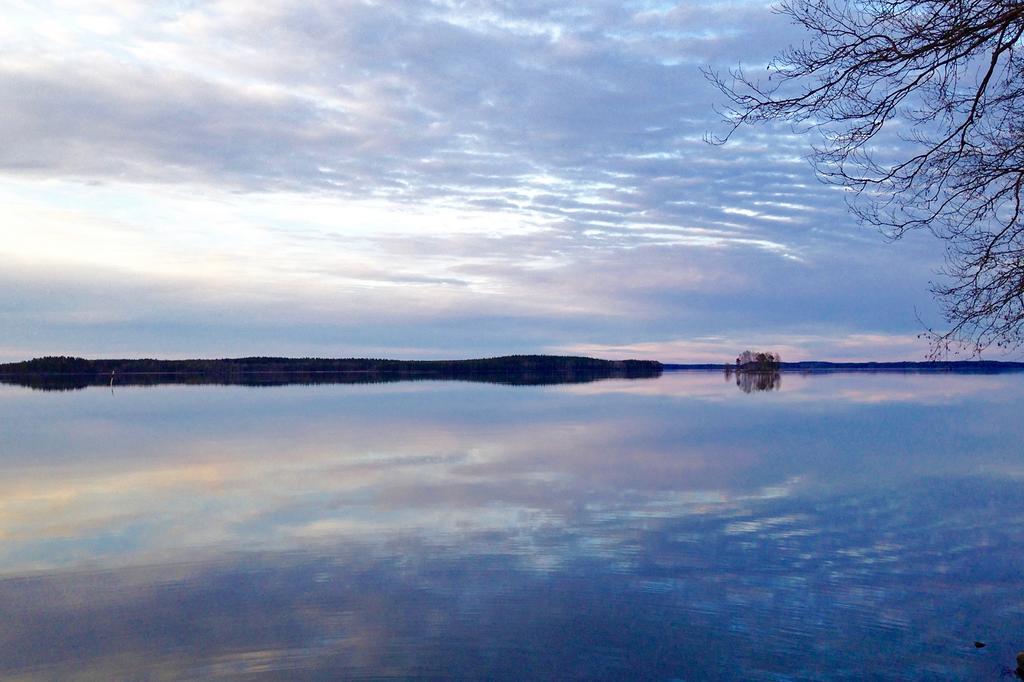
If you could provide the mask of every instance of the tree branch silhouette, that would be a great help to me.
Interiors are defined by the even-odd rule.
[[[722,145],[742,126],[784,121],[801,130],[818,132],[820,143],[811,147],[810,158],[821,179],[850,189],[849,205],[858,219],[896,240],[913,230],[925,229],[946,241],[946,263],[931,288],[941,304],[947,325],[944,329],[925,328],[933,356],[966,352],[977,355],[990,346],[1016,348],[1024,344],[1024,224],[1021,205],[1024,186],[1024,2],[1017,0],[860,0],[787,0],[777,9],[807,31],[806,43],[786,49],[767,66],[767,78],[751,78],[740,67],[724,73],[708,69],[704,72],[730,103],[722,112],[726,133],[706,139]]]

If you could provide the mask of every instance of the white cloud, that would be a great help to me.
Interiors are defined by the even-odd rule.
[[[841,327],[903,331],[910,327],[937,251],[915,246],[900,257],[917,261],[895,273],[874,262],[878,240],[855,229],[838,194],[817,183],[800,157],[809,141],[785,131],[751,131],[726,148],[706,146],[699,138],[714,123],[717,95],[699,74],[698,64],[767,58],[781,38],[763,30],[774,19],[760,2],[733,2],[654,8],[648,3],[380,3],[293,2],[169,4],[56,1],[12,4],[0,35],[0,253],[33,272],[105,272],[152,283],[152,289],[201,292],[187,301],[198,317],[184,320],[165,295],[154,295],[125,312],[126,338],[134,320],[161,318],[181,326],[216,317],[227,303],[253,312],[278,304],[296,324],[358,324],[390,339],[396,318],[433,319],[453,330],[453,318],[510,318],[500,336],[557,346],[587,329],[610,343],[794,322],[792,316]],[[62,297],[95,312],[107,307],[90,275],[92,298],[44,290],[30,277],[32,301],[72,319]],[[893,303],[865,299],[877,282],[920,285]],[[39,319],[8,314],[24,341],[44,334]],[[461,348],[470,327],[435,342]],[[28,298],[7,305],[22,311]]]

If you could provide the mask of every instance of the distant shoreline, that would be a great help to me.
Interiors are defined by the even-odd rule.
[[[735,370],[735,366],[724,363],[663,363],[645,360],[608,360],[579,356],[513,355],[488,358],[460,360],[400,360],[361,358],[328,359],[321,358],[247,357],[242,358],[169,360],[153,359],[88,359],[66,356],[51,356],[20,362],[0,364],[0,384],[17,385],[40,390],[74,390],[94,386],[146,386],[166,384],[270,386],[301,384],[352,384],[434,380],[478,382],[508,385],[542,385],[592,382],[607,379],[643,379],[660,377],[663,372]],[[893,362],[841,362],[809,361],[780,363],[777,371],[742,370],[742,374],[877,372],[987,374],[1024,371],[1024,362],[980,361]]]
[[[100,385],[213,384],[261,386],[296,384],[354,383],[378,383],[419,380],[454,380],[516,385],[535,385],[565,383],[581,383],[613,378],[639,379],[661,376],[662,364],[655,361],[630,360],[615,361],[575,356],[515,355],[490,358],[462,360],[400,360],[357,358],[331,359],[319,358],[248,357],[244,358],[171,360],[149,359],[88,359],[65,356],[52,356],[21,362],[0,364],[0,383],[14,384],[42,390],[71,390]]]
[[[796,362],[783,362],[779,364],[778,372],[838,372],[861,371],[894,372],[941,372],[986,373],[1008,371],[1024,371],[1024,362],[1010,361],[975,360],[937,361],[851,362],[806,361]],[[721,371],[733,365],[705,363],[684,364],[680,363],[662,363],[663,371],[683,371],[716,370]]]

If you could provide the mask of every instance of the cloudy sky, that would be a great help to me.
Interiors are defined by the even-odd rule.
[[[3,0],[0,53],[0,360],[42,355],[216,357],[256,354],[441,358],[525,352],[567,352],[680,361],[725,361],[747,346],[780,350],[786,359],[922,359],[921,322],[941,321],[927,286],[942,263],[942,245],[921,234],[893,244],[850,218],[841,191],[818,182],[803,157],[814,140],[782,129],[750,129],[722,148],[704,143],[722,98],[701,76],[701,65],[758,67],[800,35],[763,2],[740,0],[673,2],[609,0],[578,4],[543,0],[168,2],[133,0]]]

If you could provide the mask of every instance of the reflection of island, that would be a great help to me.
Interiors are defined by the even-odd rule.
[[[737,387],[745,393],[780,390],[782,385],[781,373],[777,372],[739,372],[735,374],[735,382]]]
[[[417,361],[375,359],[342,359],[257,357],[209,360],[185,360],[125,359],[91,360],[66,356],[46,357],[18,363],[0,364],[0,383],[16,384],[42,390],[71,390],[103,385],[210,384],[264,386],[294,384],[356,383],[376,383],[417,380],[460,380],[515,385],[533,385],[588,382],[613,378],[652,378],[661,375],[662,367],[659,362],[634,360],[616,361],[569,356],[517,355],[492,358],[465,360]]]

